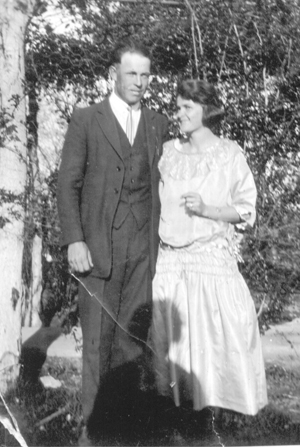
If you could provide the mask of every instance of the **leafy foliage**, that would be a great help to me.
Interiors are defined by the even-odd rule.
[[[236,0],[208,0],[194,1],[182,0],[181,4],[175,7],[144,1],[133,3],[113,3],[108,1],[80,2],[58,0],[55,5],[56,10],[69,17],[64,34],[56,33],[53,25],[41,16],[33,20],[27,36],[27,89],[37,95],[43,89],[64,93],[71,85],[78,95],[72,103],[59,110],[67,120],[76,101],[96,102],[105,94],[105,89],[99,88],[100,79],[107,80],[111,51],[115,41],[131,35],[151,46],[154,62],[153,69],[154,77],[145,100],[149,106],[165,113],[171,118],[170,130],[175,136],[178,131],[173,115],[177,81],[181,77],[197,77],[206,79],[217,84],[226,110],[226,118],[220,131],[222,135],[235,139],[244,150],[255,177],[258,191],[257,218],[255,229],[246,232],[243,245],[244,263],[241,268],[250,286],[259,308],[264,309],[260,319],[262,328],[266,328],[269,322],[280,318],[281,311],[291,295],[299,289],[299,197],[300,183],[298,170],[300,155],[298,143],[300,128],[299,98],[300,68],[300,8],[296,0],[250,0],[243,2]],[[54,169],[48,184],[48,198],[44,197],[43,226],[47,231],[43,233],[45,250],[49,248],[59,266],[57,216],[55,206],[55,174]],[[63,273],[59,267],[49,275],[52,283]]]

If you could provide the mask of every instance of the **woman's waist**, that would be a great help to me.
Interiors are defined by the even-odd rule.
[[[220,250],[227,249],[229,245],[228,240],[223,237],[217,237],[212,240],[198,239],[191,242],[180,244],[179,240],[174,244],[173,242],[169,243],[162,240],[160,242],[160,246],[163,250],[176,252],[176,251],[189,253],[193,253],[210,252],[213,250],[220,249]]]
[[[183,270],[193,272],[197,272],[221,276],[230,276],[238,274],[238,269],[236,257],[230,248],[228,242],[224,240],[219,240],[204,244],[198,241],[196,241],[188,245],[180,247],[175,247],[162,242],[160,244],[158,260],[156,270],[158,274],[170,272],[176,272],[180,273]]]
[[[239,262],[243,262],[240,251],[240,236],[235,232],[232,226],[232,231],[222,234],[216,234],[208,240],[203,239],[197,239],[188,243],[181,244],[177,242],[160,240],[160,247],[161,251],[178,253],[182,254],[186,253],[187,255],[206,254],[212,253],[216,256],[223,259],[229,257]]]

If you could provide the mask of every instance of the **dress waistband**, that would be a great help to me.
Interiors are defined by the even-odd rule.
[[[188,253],[192,253],[211,252],[217,250],[225,250],[229,252],[231,256],[232,256],[239,262],[243,262],[240,252],[239,240],[235,239],[229,242],[227,239],[221,239],[223,240],[218,240],[205,243],[196,240],[191,244],[179,247],[172,246],[161,241],[160,242],[160,246],[163,251],[184,252]]]

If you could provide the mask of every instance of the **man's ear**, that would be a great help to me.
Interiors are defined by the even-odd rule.
[[[109,74],[112,80],[116,81],[116,67],[113,65],[112,64],[109,68]]]

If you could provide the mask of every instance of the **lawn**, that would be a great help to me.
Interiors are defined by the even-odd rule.
[[[100,445],[170,446],[239,445],[292,445],[300,444],[300,372],[287,371],[281,367],[274,365],[267,368],[267,374],[269,405],[254,417],[248,417],[227,411],[223,413],[222,426],[215,426],[210,411],[194,412],[186,408],[175,409],[170,402],[156,399],[150,394],[147,398],[148,409],[144,409],[139,406],[131,419],[114,408],[106,421],[107,432]],[[29,387],[20,386],[10,392],[6,397],[8,405],[17,419],[22,433],[29,446],[68,446],[77,445],[77,441],[82,425],[80,397],[81,379],[81,359],[48,358],[44,365],[41,375],[50,375],[62,383],[60,388],[44,388],[40,383]],[[0,446],[18,446],[18,442],[4,432],[3,427],[0,431]],[[116,420],[120,421],[121,433],[115,426]]]

